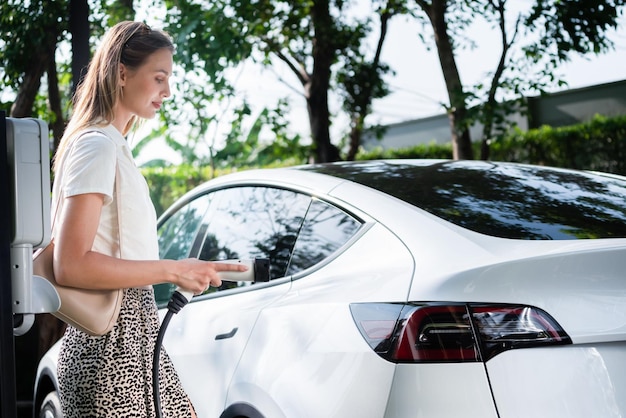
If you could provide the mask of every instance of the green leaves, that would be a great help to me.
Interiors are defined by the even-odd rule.
[[[68,14],[69,0],[34,0],[27,2],[20,0],[7,0],[0,3],[0,55],[0,65],[2,69],[2,83],[17,91],[21,84],[23,75],[28,67],[32,65],[33,59],[33,51],[40,51],[52,42],[54,44],[58,43],[68,27]]]
[[[600,53],[611,49],[613,44],[606,36],[606,32],[617,27],[617,19],[619,15],[619,8],[625,5],[623,0],[537,0],[526,20],[526,24],[530,31],[541,34],[539,43],[529,49],[529,54],[537,58],[542,53],[553,53],[558,61],[566,61],[571,53],[585,54],[590,53]]]

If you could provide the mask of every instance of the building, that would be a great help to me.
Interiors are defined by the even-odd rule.
[[[563,91],[542,96],[527,97],[528,109],[527,116],[517,113],[510,116],[511,120],[516,122],[519,127],[524,130],[535,128],[545,125],[554,126],[565,126],[589,121],[592,117],[598,114],[610,117],[622,115],[626,115],[626,80]],[[362,143],[364,148],[369,149],[376,147],[387,149],[405,148],[421,144],[436,143],[442,144],[450,142],[450,127],[447,115],[444,113],[434,116],[387,125],[382,139],[377,140],[373,134],[364,134]],[[482,125],[476,124],[469,129],[472,140],[480,140],[482,136]]]

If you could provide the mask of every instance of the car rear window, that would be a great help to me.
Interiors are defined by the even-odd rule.
[[[626,181],[623,177],[602,175],[579,171],[506,163],[498,163],[482,161],[442,161],[406,160],[406,162],[371,161],[333,165],[316,165],[300,168],[319,172],[350,180],[384,192],[451,222],[477,232],[505,238],[542,240],[557,239],[582,239],[626,237]]]

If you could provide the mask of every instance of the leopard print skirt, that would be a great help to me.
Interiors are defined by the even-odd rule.
[[[69,326],[64,336],[58,362],[58,375],[60,396],[64,417],[68,418],[109,417],[121,418],[126,417],[151,418],[155,416],[154,409],[152,383],[152,367],[154,346],[160,325],[152,289],[125,289],[119,320],[109,333],[100,337],[91,336]],[[160,359],[160,386],[162,417],[191,417],[191,404],[182,387],[172,362],[163,348]]]

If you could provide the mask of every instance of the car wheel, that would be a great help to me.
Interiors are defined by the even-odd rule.
[[[39,418],[63,418],[60,401],[57,392],[53,391],[48,394],[44,399],[40,409]]]

